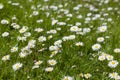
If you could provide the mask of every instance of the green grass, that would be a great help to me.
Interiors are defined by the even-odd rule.
[[[99,37],[104,37],[108,36],[111,38],[105,38],[104,42],[100,43],[102,47],[99,51],[101,51],[111,55],[115,58],[113,59],[119,61],[120,63],[120,53],[115,53],[113,49],[120,48],[120,35],[119,37],[120,31],[120,8],[119,10],[120,5],[120,1],[118,0],[118,2],[114,2],[114,0],[109,0],[109,4],[101,3],[101,6],[99,6],[100,2],[103,2],[100,0],[67,0],[50,0],[47,2],[42,1],[44,0],[34,0],[30,3],[29,0],[12,0],[11,3],[7,3],[11,0],[0,0],[0,3],[4,4],[4,8],[0,10],[0,21],[4,19],[8,20],[9,24],[6,25],[0,24],[0,58],[1,60],[3,56],[10,54],[10,60],[8,61],[4,61],[0,60],[0,80],[60,80],[64,78],[64,76],[69,76],[73,77],[73,80],[87,80],[87,79],[83,77],[80,77],[79,73],[87,74],[85,73],[89,73],[92,75],[88,80],[111,80],[113,80],[109,78],[109,73],[116,72],[120,75],[119,67],[119,63],[118,66],[114,68],[110,68],[108,65],[109,60],[108,62],[107,60],[103,61],[99,61],[98,58],[99,56],[98,51],[93,51],[91,47],[98,42],[95,40]],[[70,35],[74,35],[77,37],[73,40],[65,41],[63,41],[61,45],[62,45],[61,52],[57,53],[54,57],[50,58],[51,52],[50,50],[49,52],[49,47],[54,44],[54,42],[60,39],[61,41],[64,36],[68,36]],[[19,58],[19,52],[20,54],[22,48],[26,46],[31,39],[32,39],[36,40],[36,44],[35,48],[31,49],[32,53],[24,58]],[[72,24],[74,26],[76,22],[80,22],[81,24],[78,28],[90,28],[91,32],[87,33],[84,35],[80,35],[70,31],[70,27],[69,24]],[[19,36],[24,36],[19,31],[22,27],[23,26],[28,26],[28,30],[25,32],[30,32],[31,36],[27,38],[27,40],[22,42],[17,40],[18,35]],[[51,66],[46,62],[51,59],[55,59],[58,63],[54,66],[54,70],[51,72],[47,72],[46,73],[45,68]],[[85,22],[85,17],[86,19],[88,13],[90,13],[93,15],[89,18],[93,18],[95,14],[99,14],[102,16],[101,17],[95,20],[91,20],[86,23]],[[107,23],[108,28],[106,32],[102,33],[97,33],[98,27],[102,26],[103,23]],[[48,37],[50,35],[54,36],[53,37],[53,38],[42,43],[38,43],[38,37],[40,36],[44,36]],[[16,62],[19,62],[23,64],[22,68],[16,71],[14,71],[12,67]],[[36,69],[31,69],[34,65],[34,60],[43,60],[43,63]],[[60,22],[64,22],[67,24],[62,26],[56,24],[52,26],[51,24],[53,18],[59,21]],[[59,13],[60,9],[70,10],[68,14],[72,14],[72,16],[69,21],[67,19],[68,17],[62,11]],[[46,32],[50,30],[55,29],[60,28],[62,29],[55,34],[47,34]],[[86,4],[94,6],[99,11],[90,11],[88,5],[88,8],[84,7]],[[20,25],[20,29],[16,30],[11,26],[11,23],[16,23]],[[16,45],[19,47],[18,52],[13,53],[11,52],[11,48],[15,46]],[[57,6],[61,5],[64,6],[55,11],[49,8],[52,6]],[[44,30],[43,32],[39,33],[35,32],[34,29],[37,28],[43,28]],[[82,6],[78,11],[73,10],[73,7],[77,6],[79,4],[83,5]],[[76,41],[77,42],[83,42],[85,46],[75,46]],[[39,15],[31,17],[30,16],[33,12],[34,11],[38,11]],[[9,32],[11,34],[8,36],[3,38],[2,35],[5,32]],[[10,5],[15,2],[21,4],[17,6]],[[36,23],[36,20],[38,20],[41,19],[44,21],[41,23]],[[48,9],[44,10],[40,9],[48,5]],[[41,52],[37,51],[43,48],[47,48],[47,49]],[[78,15],[82,15],[82,19],[78,19],[77,17]],[[18,20],[12,20],[12,19],[15,15],[17,19]],[[111,11],[107,10],[109,7],[113,7]],[[31,6],[35,6],[35,10],[31,9]],[[108,17],[112,19],[112,21],[107,21]],[[47,18],[46,13],[50,14]],[[107,12],[108,16],[104,16]],[[100,20],[100,18],[104,18],[104,20]],[[37,8],[38,5],[40,5],[40,8]],[[119,8],[116,11],[115,8]],[[59,16],[63,16],[60,19]],[[91,29],[90,26],[94,26]],[[42,44],[46,44],[43,47]],[[72,69],[72,66],[76,66],[74,67]],[[20,8],[21,5],[23,8]],[[95,57],[92,56],[95,55]],[[29,76],[30,78],[27,77]]]

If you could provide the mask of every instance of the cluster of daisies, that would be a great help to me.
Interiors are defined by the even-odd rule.
[[[34,24],[40,25],[44,25],[41,27],[37,27],[33,25],[31,26],[24,24],[24,21],[22,25],[19,23],[19,19],[16,14],[10,19],[1,19],[0,22],[0,27],[4,27],[7,28],[3,31],[2,31],[1,35],[0,35],[3,40],[10,38],[12,42],[13,38],[18,42],[18,43],[14,45],[15,46],[10,46],[9,52],[13,54],[7,54],[2,56],[1,59],[4,62],[11,61],[11,55],[17,54],[17,56],[21,59],[22,59],[37,52],[40,53],[44,53],[44,51],[48,51],[48,55],[50,53],[48,60],[45,61],[39,58],[34,60],[31,68],[32,70],[40,68],[42,64],[47,63],[47,66],[43,70],[47,73],[52,73],[55,69],[59,63],[58,59],[56,59],[56,56],[60,54],[62,55],[64,50],[63,44],[70,41],[74,41],[71,43],[70,44],[81,48],[81,47],[86,49],[87,44],[85,43],[88,41],[81,40],[88,37],[90,37],[94,38],[94,36],[98,35],[96,39],[96,41],[94,41],[90,47],[90,53],[95,52],[97,56],[98,61],[102,62],[107,61],[107,66],[111,69],[115,69],[119,65],[119,61],[111,54],[102,51],[105,44],[107,44],[106,40],[107,40],[111,37],[108,35],[106,35],[111,27],[109,24],[114,22],[112,18],[111,17],[112,13],[110,12],[114,11],[118,12],[115,14],[120,15],[120,11],[118,7],[114,7],[110,6],[106,7],[102,7],[102,5],[106,5],[110,3],[110,0],[95,0],[95,3],[100,7],[96,7],[96,5],[91,3],[92,0],[81,0],[85,3],[83,4],[80,3],[72,7],[70,4],[74,4],[74,2],[70,0],[66,0],[65,3],[56,5],[55,4],[47,5],[48,4],[45,4],[50,2],[50,0],[43,0],[43,4],[39,2],[39,4],[33,4],[33,0],[28,0],[27,2],[31,4],[29,8],[31,12],[27,11],[24,11],[24,16],[21,17],[25,18],[27,17],[30,21],[34,18],[36,19],[32,21],[34,22]],[[25,67],[25,64],[19,61],[14,63],[11,67],[15,72],[20,70]],[[9,0],[7,4],[7,5],[12,6],[14,6],[14,8],[19,7],[20,10],[24,10],[26,5],[22,5],[19,1],[17,2],[13,2]],[[113,72],[109,72],[108,77],[109,78],[117,80],[120,80],[120,75],[116,72],[113,70]],[[96,76],[89,72],[88,72],[84,74],[80,72],[79,77],[83,78],[84,79],[89,79],[93,76]],[[59,78],[62,80],[74,80],[74,75],[66,74],[64,75],[60,74],[64,77]],[[7,6],[2,3],[0,3],[0,10],[5,10],[3,9]],[[115,53],[120,53],[120,48],[116,48],[112,51]],[[25,43],[25,45],[21,47],[17,44],[21,44]],[[118,0],[114,0],[113,3],[117,3],[120,1]],[[97,22],[97,23],[101,22],[100,23],[99,25],[93,24]],[[14,35],[11,30],[6,30],[6,29],[10,29],[14,31]],[[84,10],[88,12],[84,13],[86,14],[82,14]],[[74,47],[72,46],[67,46],[67,48]],[[93,36],[89,35],[93,32]],[[41,18],[35,18],[38,17],[41,16]],[[44,16],[46,17],[42,17],[41,14]],[[76,51],[76,53],[78,52],[80,51]],[[84,54],[84,50],[82,53]],[[100,9],[98,8],[101,7]],[[18,34],[17,36],[15,35]]]

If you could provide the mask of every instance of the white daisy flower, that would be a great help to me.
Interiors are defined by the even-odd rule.
[[[91,77],[92,75],[89,73],[85,74],[84,73],[84,77],[87,79]]]
[[[51,64],[49,65],[53,66],[57,64],[56,60],[52,59],[50,60],[48,60],[48,64]]]
[[[39,66],[37,65],[35,65],[31,68],[34,69],[39,68]]]
[[[63,40],[58,40],[54,42],[54,45],[58,46],[61,45],[62,41]]]
[[[108,55],[107,54],[106,59],[110,61],[111,59],[112,61],[114,57],[112,55]]]
[[[112,72],[114,73],[109,73],[109,77],[113,79],[116,79],[118,75],[118,73],[116,72]]]
[[[78,15],[77,17],[78,19],[82,19],[84,17],[82,15]]]
[[[12,67],[14,70],[15,71],[20,69],[23,65],[24,64],[17,62],[19,63],[14,64]]]
[[[46,37],[44,36],[40,36],[38,39],[39,42],[43,42],[46,41]]]
[[[76,22],[75,25],[77,26],[81,26],[81,23],[80,22]]]
[[[49,67],[45,68],[46,73],[47,72],[49,72],[53,71],[54,68],[52,67]]]
[[[59,20],[52,20],[52,25],[55,25],[58,21]]]
[[[78,42],[74,45],[79,46],[84,46],[84,43],[82,42]]]
[[[101,47],[101,45],[99,44],[94,44],[92,47],[93,51],[98,51]]]
[[[62,29],[60,28],[56,28],[56,30],[60,31]]]
[[[56,34],[58,32],[55,30],[51,30],[46,32],[48,33],[46,34]]]
[[[4,19],[2,21],[1,19],[1,24],[9,24],[9,21]]]
[[[31,35],[31,33],[29,32],[25,32],[24,35],[26,37],[30,37]]]
[[[17,52],[18,51],[18,47],[12,47],[11,50],[11,52]]]
[[[102,26],[98,28],[98,31],[101,32],[106,32],[107,30],[107,26]]]
[[[120,53],[120,48],[117,48],[115,49],[114,50],[115,53]]]
[[[17,39],[20,41],[26,41],[26,37],[22,37],[18,36]]]
[[[99,37],[98,39],[97,37],[97,42],[104,42],[104,38],[103,37]]]
[[[90,28],[83,28],[83,33],[88,33],[92,30]]]
[[[3,34],[2,32],[2,37],[6,37],[9,36],[9,32],[4,32]]]
[[[28,27],[27,26],[23,26],[22,29],[19,30],[20,33],[25,33],[28,29]]]
[[[2,59],[4,61],[10,60],[10,55],[5,55],[7,56],[3,56]]]
[[[33,14],[35,16],[39,15],[39,12],[37,11],[33,11],[32,15]]]
[[[70,29],[71,32],[77,32],[78,31],[78,27],[76,26],[72,26]]]
[[[57,51],[59,49],[58,46],[50,46],[49,49],[51,51]]]
[[[13,25],[14,30],[15,29],[19,29],[20,27],[20,26],[16,24],[17,25]]]
[[[76,38],[76,36],[74,35],[70,35],[69,38],[69,40],[72,40]]]
[[[67,36],[65,36],[61,39],[64,41],[70,40],[69,39],[69,37]]]
[[[40,19],[35,21],[38,23],[42,23],[43,21],[43,19]]]
[[[61,80],[73,80],[73,78],[69,76],[63,76],[65,77]]]
[[[106,57],[102,55],[98,57],[98,60],[102,61],[106,59]]]
[[[4,5],[0,3],[0,10],[4,8]]]
[[[42,28],[35,28],[35,30],[33,31],[39,32],[37,33],[44,31]]]
[[[67,24],[64,22],[57,22],[58,25],[63,26]]]
[[[109,62],[108,65],[110,68],[114,68],[118,66],[117,65],[120,63],[118,61],[114,60],[113,60]]]
[[[36,43],[36,40],[30,40],[28,43],[27,47],[30,48],[34,48]]]
[[[19,54],[20,58],[23,58],[27,56],[27,53],[23,52],[20,52]]]
[[[40,60],[36,62],[35,61],[35,65],[39,65],[43,63],[44,62]]]

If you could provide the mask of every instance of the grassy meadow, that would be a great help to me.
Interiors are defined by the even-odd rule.
[[[0,80],[120,80],[120,0],[0,0]]]

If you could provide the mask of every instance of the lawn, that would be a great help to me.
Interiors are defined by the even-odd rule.
[[[120,22],[120,0],[0,0],[0,80],[120,80]]]

